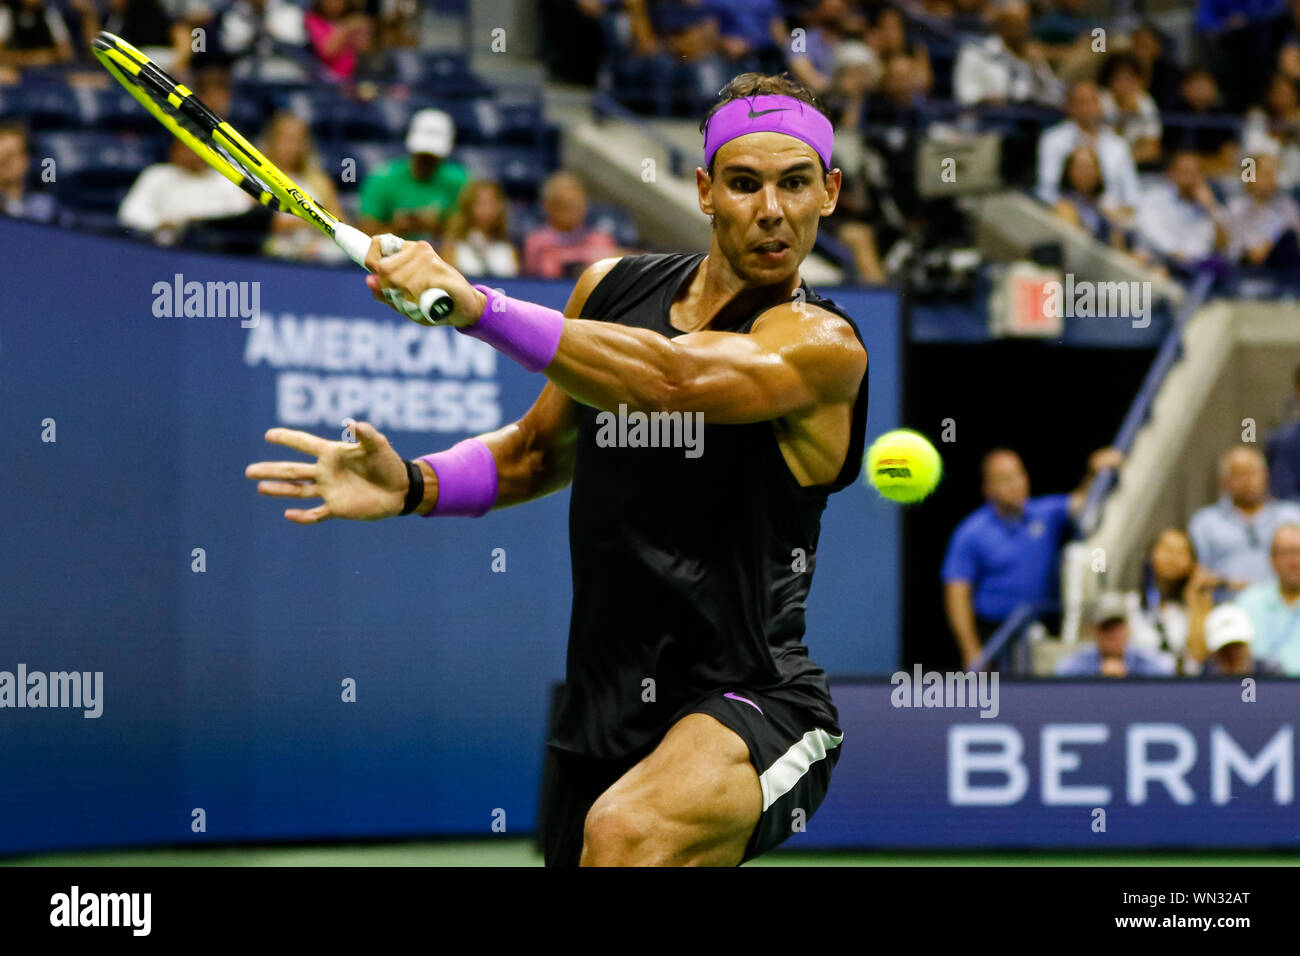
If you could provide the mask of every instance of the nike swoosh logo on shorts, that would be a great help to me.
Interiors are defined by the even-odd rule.
[[[764,713],[759,706],[752,701],[737,694],[730,692],[726,692],[723,696],[730,699],[746,703],[762,714]]]

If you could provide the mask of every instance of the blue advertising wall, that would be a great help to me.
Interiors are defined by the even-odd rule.
[[[1099,851],[1149,847],[1300,848],[1300,813],[1296,805],[1295,723],[1300,713],[1300,681],[1263,681],[1246,688],[1238,680],[1052,680],[998,683],[995,708],[895,706],[905,700],[924,703],[924,697],[903,694],[899,682],[831,683],[845,737],[826,801],[791,844],[801,847],[971,848],[1074,848]]]
[[[416,328],[372,301],[359,272],[190,254],[0,220],[0,386],[9,443],[0,471],[0,670],[103,672],[102,715],[91,719],[72,709],[0,709],[0,853],[77,846],[434,834],[487,834],[503,810],[508,833],[533,830],[549,690],[562,674],[570,592],[565,494],[477,519],[408,519],[298,527],[281,516],[294,502],[260,497],[242,472],[250,461],[303,457],[262,440],[266,428],[282,425],[340,439],[347,415],[376,423],[403,456],[414,457],[519,417],[544,382],[452,330]],[[811,655],[831,674],[889,673],[899,658],[899,512],[859,485],[831,498],[808,615]],[[871,435],[899,425],[898,301],[892,290],[824,290],[859,320],[870,351]],[[176,282],[257,282],[261,321],[245,329],[238,317],[160,316]],[[519,281],[504,284],[511,295],[562,308],[569,284]],[[494,550],[504,551],[505,573],[492,572]],[[355,681],[355,703],[340,699],[348,679]],[[196,808],[205,816],[205,832],[191,828]]]

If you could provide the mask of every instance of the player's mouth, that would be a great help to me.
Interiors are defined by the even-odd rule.
[[[766,261],[777,262],[785,258],[790,250],[789,244],[779,240],[768,240],[753,247],[753,251]]]

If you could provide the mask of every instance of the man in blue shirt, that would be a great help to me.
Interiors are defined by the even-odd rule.
[[[1271,542],[1271,562],[1275,576],[1242,591],[1233,602],[1249,615],[1254,631],[1254,653],[1259,658],[1275,662],[1287,676],[1300,676],[1300,525],[1285,523],[1277,528]]]
[[[1268,580],[1272,575],[1269,550],[1276,528],[1285,523],[1300,523],[1300,505],[1269,498],[1269,473],[1263,454],[1255,447],[1238,445],[1220,459],[1219,475],[1222,494],[1218,501],[1196,511],[1187,525],[1200,563],[1226,581],[1227,588],[1236,590]]]
[[[1176,663],[1170,655],[1128,645],[1129,629],[1127,618],[1127,604],[1122,595],[1114,592],[1103,593],[1089,608],[1086,619],[1096,643],[1059,660],[1055,671],[1057,676],[1090,677],[1173,676]]]
[[[1021,603],[1056,603],[1058,592],[1058,550],[1086,501],[1088,487],[1094,476],[1103,469],[1118,468],[1123,456],[1114,448],[1103,448],[1089,457],[1088,472],[1073,493],[1029,498],[1029,479],[1018,453],[1004,447],[989,452],[982,462],[983,492],[987,503],[962,521],[952,535],[942,569],[946,613],[967,667],[978,655],[982,644]]]

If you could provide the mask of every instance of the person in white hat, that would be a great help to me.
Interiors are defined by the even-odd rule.
[[[408,156],[395,160],[371,173],[362,182],[360,199],[361,227],[372,235],[389,232],[410,239],[433,239],[440,236],[446,219],[455,211],[459,194],[470,178],[466,167],[449,158],[454,144],[455,130],[451,117],[442,110],[424,109],[415,113],[411,120],[405,143]]]
[[[1257,659],[1253,655],[1255,628],[1250,616],[1244,608],[1232,603],[1225,603],[1212,610],[1206,619],[1205,632],[1207,655],[1202,676],[1225,676],[1259,674],[1281,676],[1281,669],[1274,661]]]

